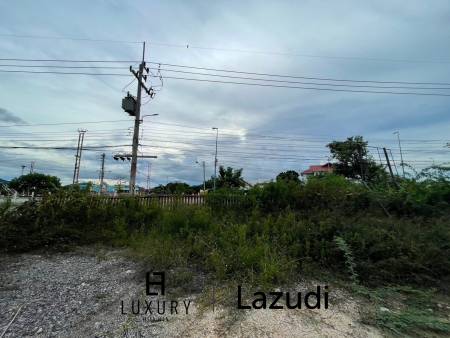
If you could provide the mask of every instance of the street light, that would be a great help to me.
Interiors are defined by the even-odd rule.
[[[216,190],[216,186],[217,170],[217,157],[218,139],[218,128],[216,127],[212,127],[212,130],[216,130],[216,135],[215,152],[214,169],[214,183],[213,188],[214,192]]]
[[[151,114],[143,115],[140,120],[140,123],[144,123],[143,122],[144,117],[149,117],[156,116],[160,115],[157,113],[153,113],[155,114]]]
[[[206,184],[205,169],[205,161],[202,161],[203,173],[203,191],[206,191]],[[198,164],[200,164],[197,159],[196,162]]]
[[[151,117],[160,115],[157,113],[153,113],[155,114],[149,114],[143,115],[139,121],[140,124],[142,124],[144,120],[144,117]],[[143,128],[141,131],[141,141],[143,138]]]

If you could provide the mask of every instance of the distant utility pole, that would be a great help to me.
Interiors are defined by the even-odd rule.
[[[144,70],[148,75],[149,69],[145,67],[145,42],[143,42],[142,60],[140,64],[137,73],[130,65],[130,71],[135,77],[138,81],[137,94],[136,99],[135,99],[129,95],[123,100],[127,99],[130,103],[134,100],[134,109],[125,109],[124,105],[124,101],[122,102],[122,106],[130,115],[135,117],[134,125],[131,160],[130,179],[130,193],[134,196],[136,189],[136,184],[137,162],[138,157],[137,155],[139,143],[139,132],[141,120],[140,115],[141,103],[142,89],[144,89],[149,96],[153,99],[154,93],[153,88],[147,88],[144,83],[147,79],[147,75],[144,75]]]
[[[206,191],[206,183],[205,168],[205,161],[202,161],[203,171],[203,190]]]
[[[84,137],[86,130],[80,129],[78,130],[79,134],[78,140],[77,151],[75,157],[75,163],[73,179],[73,184],[77,184],[79,179],[80,166],[81,162],[82,149],[83,147]]]
[[[215,152],[214,169],[214,174],[213,189],[215,192],[216,188],[217,170],[217,159],[218,141],[218,129],[217,127],[213,127],[212,130],[216,130],[216,135],[215,148]]]
[[[385,147],[383,147],[383,151],[385,155],[386,160],[389,171],[393,182],[397,185],[395,179],[390,162],[389,157],[387,151]]]
[[[34,169],[35,161],[31,161],[30,166],[30,174],[33,174],[34,173]]]
[[[400,134],[399,131],[395,131],[397,132],[394,132],[394,134],[397,134],[398,143],[400,152],[401,159],[401,163],[400,164],[402,168],[403,179],[404,178],[405,178],[404,161],[403,162],[402,150],[400,138]]]
[[[146,189],[147,187],[147,192],[149,191],[150,187],[150,174],[151,164],[149,163],[147,163],[147,185]]]
[[[392,162],[393,162],[396,173],[397,177],[398,176],[398,172],[395,160],[393,156],[392,151],[393,150],[389,149],[390,157],[392,158]]]
[[[21,169],[21,176],[25,175],[24,174],[24,170],[26,167],[27,166],[23,165],[21,167],[22,171]]]
[[[205,167],[205,161],[202,161],[203,175],[203,190],[206,191],[206,182]],[[200,162],[196,161],[197,164],[200,164],[198,163]]]
[[[105,170],[104,172],[105,166],[104,168],[105,162],[105,154],[104,152],[101,156],[101,162],[100,179],[100,188],[99,192],[100,194],[104,192],[103,190],[104,176]]]

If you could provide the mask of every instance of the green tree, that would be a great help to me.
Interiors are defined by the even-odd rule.
[[[159,186],[152,189],[153,194],[154,193],[161,194],[192,194],[196,192],[196,189],[188,184],[183,182],[169,182],[169,183],[164,186],[165,185],[159,185]]]
[[[342,175],[348,178],[362,180],[366,182],[373,182],[386,179],[387,174],[383,167],[377,164],[367,151],[368,142],[364,140],[362,136],[353,136],[355,137],[350,137],[345,141],[333,141],[327,145],[333,158],[338,161],[333,165],[336,174]]]
[[[298,183],[300,182],[298,172],[297,172],[293,170],[289,170],[285,172],[281,172],[281,173],[277,175],[276,180],[277,181],[295,182]]]
[[[42,194],[46,192],[53,192],[57,190],[61,187],[60,179],[58,177],[54,176],[37,173],[33,173],[31,174],[23,175],[10,181],[9,187],[19,192],[34,192],[37,194]]]
[[[235,188],[244,187],[246,183],[245,182],[242,176],[242,173],[243,169],[234,169],[231,167],[227,167],[225,170],[225,167],[221,166],[219,168],[219,174],[216,181],[216,187],[219,188]]]

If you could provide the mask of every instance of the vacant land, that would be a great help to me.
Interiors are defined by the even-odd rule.
[[[138,198],[124,198],[116,203],[79,191],[61,191],[36,202],[30,202],[14,208],[7,204],[0,206],[0,245],[2,252],[2,298],[7,310],[0,316],[5,326],[20,309],[7,334],[32,335],[113,336],[143,333],[164,336],[251,336],[255,333],[271,336],[318,336],[350,336],[385,335],[443,337],[450,335],[449,307],[450,253],[450,183],[449,179],[403,180],[395,187],[382,183],[368,187],[340,176],[327,175],[303,182],[282,180],[255,187],[249,191],[224,191],[208,194],[203,205],[146,205]],[[255,291],[287,290],[298,291],[315,284],[330,286],[330,309],[326,311],[282,310],[236,310],[237,286],[241,282],[252,297]],[[188,316],[157,317],[142,322],[142,317],[131,315],[132,300],[144,295],[145,271],[166,271],[169,298],[194,300]],[[121,300],[127,304],[125,314],[121,314]],[[238,202],[230,206],[229,197]]]
[[[2,311],[0,317],[0,326],[5,327],[20,307],[18,315],[7,331],[5,337],[51,336],[60,337],[109,337],[132,336],[139,332],[142,337],[166,337],[170,336],[189,337],[250,337],[254,336],[283,337],[351,336],[364,337],[370,336],[375,337],[381,336],[381,332],[376,328],[362,324],[360,313],[364,302],[352,297],[347,299],[343,290],[337,289],[333,291],[331,304],[328,310],[237,311],[234,307],[222,306],[218,299],[213,313],[212,305],[202,300],[202,285],[196,285],[198,291],[191,294],[178,295],[183,298],[191,298],[195,307],[189,316],[169,317],[168,321],[152,322],[134,320],[120,312],[120,301],[134,298],[142,291],[143,281],[142,266],[122,256],[122,252],[101,250],[90,248],[81,248],[72,253],[4,255],[0,258],[1,268],[1,282],[0,297],[2,301]],[[301,284],[298,291],[306,286]]]

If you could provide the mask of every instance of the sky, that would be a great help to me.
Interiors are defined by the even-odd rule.
[[[147,83],[157,93],[153,99],[144,97],[141,115],[159,114],[145,117],[141,128],[140,155],[157,155],[157,159],[140,159],[138,167],[138,185],[146,186],[149,172],[151,186],[177,180],[199,185],[203,177],[201,162],[205,161],[207,178],[214,174],[215,131],[211,127],[218,127],[218,164],[243,169],[244,179],[253,183],[274,179],[279,172],[289,170],[302,171],[312,165],[329,161],[328,142],[360,134],[368,141],[373,158],[380,162],[379,149],[387,147],[399,173],[400,155],[396,131],[400,133],[404,161],[418,170],[430,165],[449,163],[450,96],[384,94],[277,87],[272,86],[304,87],[351,90],[450,94],[450,3],[446,1],[378,1],[374,2],[346,1],[139,1],[128,2],[110,0],[86,1],[19,1],[0,1],[0,148],[0,178],[10,179],[30,170],[33,161],[34,171],[59,176],[64,184],[72,183],[75,150],[10,148],[14,146],[31,147],[77,147],[78,129],[87,129],[84,146],[109,146],[82,151],[80,181],[98,180],[101,154],[106,153],[105,176],[110,183],[129,179],[129,161],[114,161],[113,154],[130,152],[132,119],[121,108],[121,101],[128,91],[136,95],[136,83],[128,69],[130,65],[136,68],[142,56],[142,41],[146,41],[146,61],[154,77],[149,77]],[[110,73],[121,75],[45,74],[10,72],[4,70]],[[257,83],[261,86],[173,79],[173,77],[231,82]],[[110,62],[49,62],[32,60],[93,60]],[[57,68],[62,66],[101,66],[114,68]],[[378,82],[323,81],[323,78]],[[288,75],[292,78],[263,76],[259,73]],[[386,82],[417,82],[429,84],[416,85]],[[256,74],[231,73],[218,70],[231,70]],[[205,68],[216,70],[180,67],[174,65]],[[412,86],[417,89],[390,88]],[[248,77],[275,81],[250,80]]]

